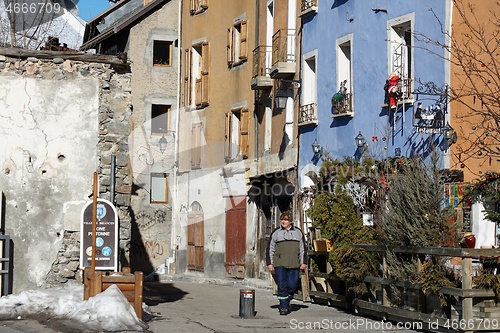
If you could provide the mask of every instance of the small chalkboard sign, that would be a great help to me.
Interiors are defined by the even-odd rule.
[[[466,231],[470,231],[472,230],[471,211],[470,209],[463,209],[463,230]]]

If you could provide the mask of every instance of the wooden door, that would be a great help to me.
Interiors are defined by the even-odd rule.
[[[204,271],[204,218],[202,212],[189,212],[188,215],[188,237],[187,260],[187,266],[188,270]]]
[[[226,199],[226,226],[225,230],[226,236],[226,246],[225,263],[226,273],[229,277],[240,278],[245,278],[245,265],[246,243],[246,197],[231,197]]]

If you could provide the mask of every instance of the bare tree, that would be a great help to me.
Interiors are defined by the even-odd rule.
[[[414,32],[414,37],[425,45],[420,47],[449,62],[451,74],[448,98],[453,108],[452,119],[460,141],[455,150],[458,163],[463,162],[470,158],[481,159],[486,157],[498,159],[500,155],[500,137],[499,133],[500,111],[500,28],[500,1],[487,1],[479,3],[471,0],[453,0],[453,23],[451,31],[442,28],[444,41],[434,40],[418,32]],[[445,50],[444,55],[432,48],[436,46]]]
[[[0,0],[0,47],[17,47],[31,49],[38,49],[53,36],[57,36],[70,27],[63,16],[67,14],[68,10],[77,9],[72,0]]]

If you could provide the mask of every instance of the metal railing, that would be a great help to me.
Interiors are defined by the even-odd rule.
[[[259,46],[253,50],[253,57],[252,78],[260,76],[269,76],[270,70],[272,66],[271,62],[272,62],[272,46]]]
[[[0,263],[1,267],[0,266],[1,282],[1,296],[5,296],[9,294],[12,289],[11,286],[11,280],[12,282],[11,273],[10,257],[11,253],[11,245],[10,236],[6,235],[0,235],[0,241],[2,249],[2,255],[0,259]]]
[[[318,0],[302,0],[301,5],[301,10],[302,12],[307,10],[313,7],[317,7],[318,5]]]
[[[272,56],[272,64],[273,66],[279,62],[295,62],[296,58],[295,50],[296,48],[296,29],[280,29],[273,35]]]
[[[352,93],[347,93],[344,98],[340,101],[332,105],[333,109],[332,113],[334,117],[335,116],[344,115],[348,115],[353,113],[352,100]]]
[[[315,103],[312,103],[300,106],[299,115],[298,125],[303,125],[317,122],[317,104]]]

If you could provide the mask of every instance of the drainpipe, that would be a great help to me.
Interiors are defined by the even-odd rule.
[[[258,171],[258,164],[259,160],[258,149],[258,118],[257,113],[259,105],[258,100],[259,102],[258,90],[254,90],[254,122],[255,144],[255,160],[257,168],[256,171]],[[260,12],[260,8],[259,4],[260,0],[256,0],[256,14],[255,39],[255,47],[256,49],[259,45],[259,38]]]
[[[114,206],[115,202],[115,179],[116,157],[114,153],[111,156],[111,171],[110,190],[110,201]]]

